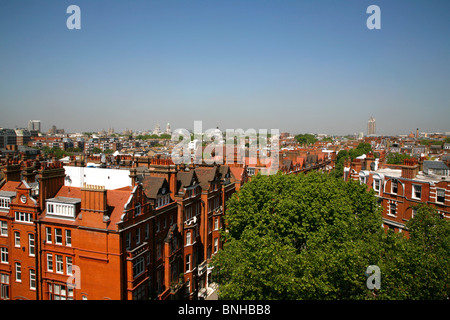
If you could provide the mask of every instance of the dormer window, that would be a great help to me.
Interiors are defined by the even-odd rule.
[[[0,209],[9,209],[11,201],[11,199],[6,197],[1,197],[0,200]]]
[[[81,203],[81,199],[71,198],[59,197],[54,198],[47,200],[47,214],[51,216],[62,218],[71,219],[75,219],[76,215],[76,208],[77,204]]]
[[[170,203],[170,195],[168,194],[164,195],[162,195],[158,196],[157,201],[157,208],[164,206],[169,203]]]
[[[11,200],[16,196],[16,192],[4,191],[0,191],[0,209],[8,209],[9,211]]]

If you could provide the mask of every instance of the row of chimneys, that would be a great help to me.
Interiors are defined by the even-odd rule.
[[[39,205],[41,212],[45,209],[45,201],[50,198],[54,197],[64,184],[65,174],[65,170],[62,163],[58,161],[53,162],[25,161],[21,163],[15,162],[7,162],[0,165],[0,169],[3,173],[6,182],[14,181],[19,182],[24,181],[28,183],[39,182]],[[105,188],[106,187],[84,184],[81,190],[82,201],[81,206],[83,210],[97,212],[107,214],[107,192]],[[103,215],[98,218],[103,220]]]

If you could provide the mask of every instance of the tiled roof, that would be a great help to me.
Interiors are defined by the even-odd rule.
[[[156,199],[158,194],[160,190],[163,186],[166,187],[168,192],[170,192],[168,184],[166,179],[162,177],[159,177],[145,176],[142,181],[142,184],[144,191],[148,198],[152,199]]]

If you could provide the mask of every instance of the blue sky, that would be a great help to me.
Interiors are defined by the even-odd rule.
[[[44,131],[53,125],[71,132],[89,131],[113,128],[118,132],[130,127],[135,130],[152,130],[157,122],[163,127],[170,121],[172,128],[193,128],[194,120],[202,120],[204,129],[218,126],[222,129],[233,128],[278,129],[295,133],[306,132],[336,134],[366,132],[368,118],[373,115],[377,121],[377,133],[386,135],[413,131],[438,132],[450,131],[450,1],[364,0],[153,0],[139,1],[71,0],[0,0],[0,127],[25,127],[29,119],[41,119]],[[68,30],[66,8],[73,3],[81,8],[81,30]],[[381,30],[368,30],[366,8],[373,3],[381,8]]]

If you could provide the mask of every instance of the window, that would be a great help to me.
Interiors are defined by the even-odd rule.
[[[8,229],[7,222],[5,221],[0,221],[0,235],[2,236],[6,236],[4,237],[8,236]]]
[[[134,260],[133,265],[133,276],[136,277],[144,272],[144,257],[141,256]]]
[[[62,229],[56,228],[55,229],[55,244],[62,245]]]
[[[140,228],[137,228],[136,231],[136,244],[140,244]]]
[[[436,201],[442,203],[446,202],[445,201],[445,189],[437,189],[437,196]]]
[[[72,275],[72,257],[66,257],[66,271],[67,275]]]
[[[47,213],[51,215],[61,216],[61,217],[65,218],[69,218],[73,219],[75,216],[75,205],[73,204],[53,203],[47,203]]]
[[[186,289],[185,293],[187,294],[190,294],[190,279],[188,279],[185,284],[185,291]]]
[[[159,219],[156,223],[156,232],[160,232],[160,222]]]
[[[71,246],[71,230],[65,230],[65,242],[66,246]]]
[[[395,216],[396,214],[396,205],[395,203],[391,203],[389,206],[390,211],[389,214]]]
[[[136,212],[135,215],[140,215],[141,213],[141,204],[138,203],[135,208]]]
[[[53,272],[53,258],[52,254],[47,254],[47,271],[49,271]]]
[[[63,257],[60,255],[56,255],[56,272],[59,273],[63,273]]]
[[[11,199],[9,198],[0,198],[0,208],[3,209],[9,209],[10,205],[10,203]]]
[[[216,217],[214,221],[214,230],[218,230],[219,228],[219,217]]]
[[[34,269],[30,269],[29,272],[30,285],[30,289],[35,290],[36,288],[36,276],[35,271]]]
[[[413,207],[412,210],[412,218],[416,215],[417,211],[417,208]]]
[[[48,243],[52,243],[52,232],[50,227],[46,227],[46,242]]]
[[[396,194],[398,193],[398,183],[396,181],[392,181],[391,188],[391,193]]]
[[[14,239],[15,247],[19,247],[20,249],[20,233],[18,232],[14,232]]]
[[[186,272],[190,271],[191,269],[191,255],[187,254],[189,255],[186,255]]]
[[[186,234],[186,245],[190,245],[191,243],[191,233],[189,230]]]
[[[7,264],[9,263],[8,256],[8,248],[3,247],[1,248],[0,249],[0,261],[1,263],[5,263]]]
[[[144,235],[146,241],[149,237],[149,226],[148,222],[145,226],[145,230]]]
[[[25,222],[29,223],[31,222],[31,218],[32,214],[30,213],[19,212],[15,212],[15,220],[19,222]]]
[[[35,238],[34,234],[29,234],[29,256],[35,256]]]
[[[49,300],[73,300],[73,287],[64,285],[56,284],[49,283],[48,287],[49,295]],[[88,299],[84,299],[82,300],[86,300]]]
[[[421,192],[422,186],[420,185],[414,185],[413,183],[413,192],[412,197],[417,199],[421,199]]]
[[[7,274],[0,274],[0,299],[7,300],[9,299],[9,275]]]
[[[366,179],[363,175],[361,178],[360,176],[360,182],[361,184],[365,184],[366,183]]]
[[[214,241],[214,253],[217,253],[218,249],[218,238],[215,238]]]
[[[131,239],[130,232],[126,233],[126,237],[125,241],[126,243],[126,247],[128,250],[131,246]]]
[[[15,263],[16,280],[16,282],[21,282],[21,264],[19,263]]]
[[[374,179],[374,185],[373,187],[375,191],[379,192],[380,190],[380,180],[378,179]]]

